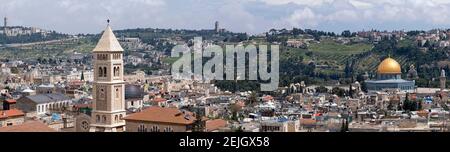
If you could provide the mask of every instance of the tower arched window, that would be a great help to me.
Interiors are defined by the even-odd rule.
[[[97,76],[102,77],[103,71],[102,67],[99,67],[99,75]]]
[[[107,77],[107,68],[105,67],[103,67],[103,77]]]
[[[100,116],[98,114],[96,117],[96,122],[100,122]]]
[[[114,118],[115,122],[118,122],[118,115],[115,115],[115,120]]]
[[[102,116],[103,118],[102,122],[104,122],[105,123],[107,119],[106,116]]]
[[[117,76],[116,73],[116,69],[117,71],[116,67],[113,67],[113,75],[116,76]]]

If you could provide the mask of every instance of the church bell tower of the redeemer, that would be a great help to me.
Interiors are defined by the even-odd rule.
[[[122,118],[126,116],[124,97],[123,65],[123,50],[109,25],[109,19],[108,24],[96,46],[93,51],[94,76],[93,91],[93,110],[91,116],[91,121],[90,132],[120,132],[125,130],[125,122]]]

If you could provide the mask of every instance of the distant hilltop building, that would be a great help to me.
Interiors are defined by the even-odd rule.
[[[399,63],[393,59],[389,57],[382,61],[378,67],[377,72],[377,76],[376,80],[367,80],[366,82],[368,91],[371,92],[375,92],[387,90],[397,90],[403,92],[414,92],[415,86],[415,81],[411,81],[405,80],[401,78],[401,67]]]
[[[219,30],[219,22],[217,20],[215,23],[215,30],[218,34]]]
[[[214,31],[217,33],[222,33],[226,30],[224,29],[220,29],[219,22],[217,21],[216,20],[215,25]]]
[[[4,17],[4,27],[7,27],[7,17]]]
[[[51,31],[44,30],[36,27],[31,27],[13,26],[8,26],[8,18],[6,17],[4,17],[4,24],[1,30],[0,29],[0,34],[3,34],[7,36],[19,36],[23,35],[40,34],[45,35],[51,33]]]
[[[3,29],[3,33],[7,33],[7,17],[4,17],[4,24]]]
[[[407,77],[409,80],[413,79],[417,79],[418,78],[418,74],[414,65],[411,65],[407,75]]]

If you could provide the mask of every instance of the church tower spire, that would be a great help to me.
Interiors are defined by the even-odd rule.
[[[124,94],[123,67],[123,49],[120,45],[111,28],[108,19],[108,24],[96,46],[93,50],[94,77],[93,90],[93,109],[91,117],[91,123],[90,132],[119,132],[125,130],[125,121],[121,119],[126,116]]]

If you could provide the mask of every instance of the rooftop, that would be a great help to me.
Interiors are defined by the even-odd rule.
[[[58,101],[68,100],[72,99],[63,94],[57,93],[51,93],[49,94],[40,94],[27,96],[24,98],[27,98],[38,104],[43,103],[57,102]]]
[[[222,119],[216,119],[214,120],[210,120],[206,121],[206,131],[212,131],[217,130],[222,127],[225,127],[227,125],[227,121]]]
[[[104,31],[101,37],[96,46],[93,50],[93,52],[97,52],[114,51],[124,51],[114,34],[110,26],[108,25]]]
[[[55,130],[49,127],[43,123],[38,121],[30,121],[23,123],[24,124],[9,126],[0,128],[0,132],[55,132]]]
[[[177,124],[188,125],[193,123],[196,119],[193,114],[192,112],[186,111],[182,111],[178,109],[174,108],[173,108],[151,107],[149,108],[142,111],[143,112],[136,113],[129,115],[124,118],[125,120],[138,121],[154,122],[163,123]]]
[[[0,110],[0,119],[4,119],[5,118],[18,116],[22,116],[26,115],[20,110],[16,109],[12,109],[8,110]]]

